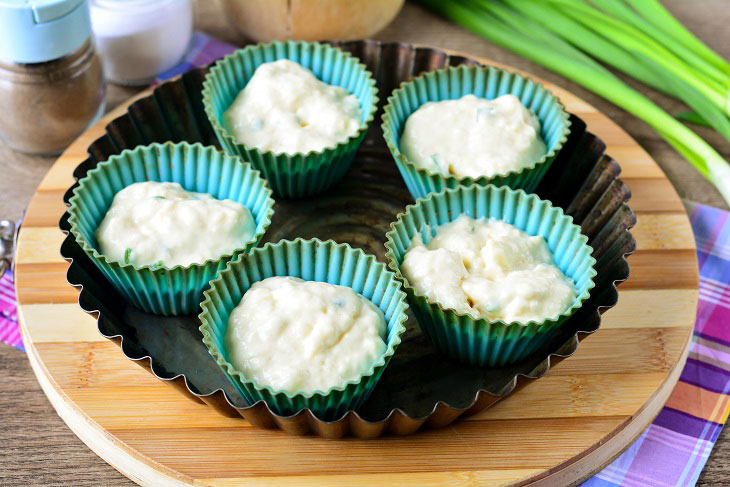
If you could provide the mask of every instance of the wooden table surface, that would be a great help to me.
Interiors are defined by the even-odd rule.
[[[41,391],[23,353],[0,343],[0,406],[2,413],[0,432],[0,484],[5,485],[63,485],[86,486],[111,485],[135,485],[93,454],[59,419]],[[375,38],[383,40],[395,40],[448,48],[490,58],[533,73],[567,88],[604,112],[626,129],[655,159],[668,175],[682,197],[691,200],[727,208],[718,192],[696,172],[667,144],[647,126],[627,113],[574,84],[530,62],[488,43],[480,38],[413,5],[407,4],[395,21]],[[32,195],[35,188],[52,163],[54,158],[33,157],[15,153],[0,143],[0,218],[19,218]],[[683,0],[663,0],[681,21],[725,58],[730,58],[730,11],[727,7],[727,0],[706,0],[695,2]],[[726,428],[720,437],[697,485],[716,486],[730,486],[730,434]],[[215,0],[196,0],[196,23],[198,28],[230,42],[240,41],[226,23]],[[112,108],[140,90],[109,85],[107,96],[108,109]],[[680,104],[632,82],[635,87],[649,96],[670,112],[680,109]],[[712,131],[699,129],[700,133],[730,161],[730,146]]]

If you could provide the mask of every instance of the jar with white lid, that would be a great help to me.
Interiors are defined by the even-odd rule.
[[[116,83],[130,85],[138,85],[149,84],[157,75],[174,67],[184,56],[188,48],[192,34],[193,24],[193,0],[91,0],[91,18],[97,49],[101,57],[105,75],[107,79]]]

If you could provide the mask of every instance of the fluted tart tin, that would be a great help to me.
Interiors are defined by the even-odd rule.
[[[307,408],[294,415],[277,415],[263,400],[249,406],[202,343],[197,315],[169,316],[152,315],[130,305],[97,268],[70,233],[67,211],[58,224],[66,235],[60,253],[70,262],[66,279],[80,290],[79,305],[93,315],[101,335],[120,347],[120,353],[191,400],[203,404],[224,416],[242,419],[256,428],[277,428],[294,435],[312,434],[329,438],[348,436],[371,438],[386,435],[406,435],[422,429],[444,427],[459,418],[487,409],[513,392],[539,379],[581,347],[580,342],[601,327],[601,315],[616,304],[619,294],[616,286],[630,275],[626,257],[636,246],[629,230],[637,221],[627,203],[631,192],[619,177],[620,165],[605,153],[605,143],[589,132],[581,119],[571,114],[571,135],[535,193],[566,210],[582,228],[597,258],[595,284],[590,297],[572,317],[556,330],[555,336],[530,357],[502,368],[479,368],[451,360],[434,349],[411,316],[399,347],[367,401],[335,421],[322,421]],[[300,236],[349,243],[385,261],[384,237],[397,215],[413,202],[379,131],[369,130],[346,179],[316,198],[276,201],[274,218],[262,241],[293,240]],[[170,140],[189,140],[211,145],[218,141],[204,110],[201,93],[208,68],[198,68],[156,87],[153,93],[134,102],[129,109],[107,125],[104,134],[88,147],[88,156],[73,172],[77,181],[102,162],[128,148]],[[383,93],[389,93],[404,81],[430,70],[458,64],[478,65],[478,60],[432,48],[374,41],[333,42],[363,61],[374,74]],[[78,182],[63,195],[67,204]]]
[[[230,154],[237,155],[250,162],[265,176],[276,196],[287,198],[297,198],[319,194],[340,180],[348,170],[374,116],[378,102],[377,89],[372,75],[356,57],[328,44],[302,41],[286,41],[249,46],[234,53],[217,62],[210,70],[203,85],[203,102],[207,116],[222,147]],[[265,151],[241,143],[224,127],[221,118],[261,64],[281,59],[289,59],[312,71],[319,80],[331,85],[342,87],[357,98],[362,112],[358,131],[344,141],[320,151],[290,154]]]
[[[305,409],[311,410],[320,420],[338,420],[348,411],[357,409],[370,395],[401,341],[405,328],[407,305],[406,296],[394,274],[373,256],[344,244],[316,239],[295,239],[265,245],[230,263],[211,284],[211,288],[206,291],[199,320],[204,342],[210,353],[249,405],[264,401],[270,409],[280,415],[293,415]],[[289,276],[349,287],[372,302],[384,313],[387,326],[386,350],[358,379],[327,390],[304,394],[276,391],[259,385],[255,378],[247,377],[230,363],[225,345],[225,336],[230,315],[252,284],[274,276]]]
[[[447,67],[425,73],[401,84],[388,98],[383,113],[381,126],[386,143],[405,182],[407,187],[414,199],[426,197],[430,193],[470,184],[504,186],[531,192],[537,187],[570,134],[570,122],[568,114],[558,98],[540,84],[516,73],[495,67],[471,66],[462,65]],[[546,154],[522,168],[490,177],[466,178],[442,174],[417,166],[404,155],[400,146],[400,139],[409,116],[425,103],[458,99],[469,94],[490,100],[506,94],[512,94],[519,98],[522,104],[536,114],[541,126],[541,135],[546,145]]]
[[[386,236],[386,256],[389,266],[404,283],[409,303],[423,332],[437,349],[456,360],[478,366],[499,367],[514,363],[532,354],[549,339],[557,328],[569,318],[587,300],[594,285],[595,263],[587,237],[581,234],[581,228],[560,209],[534,195],[504,187],[471,185],[434,193],[410,206],[397,219]],[[555,265],[576,284],[577,296],[571,306],[558,315],[542,321],[508,322],[478,318],[443,306],[418,293],[401,272],[400,267],[414,237],[420,235],[425,243],[434,236],[439,226],[453,221],[462,214],[475,218],[493,218],[510,224],[530,235],[543,237],[553,254]]]
[[[270,224],[274,204],[269,187],[258,171],[238,158],[227,155],[213,147],[196,144],[166,142],[142,146],[112,156],[89,171],[74,190],[68,207],[70,232],[91,260],[122,295],[135,306],[147,312],[163,315],[191,314],[197,311],[208,284],[229,261],[256,246]],[[254,217],[256,228],[253,237],[229,254],[197,264],[169,267],[131,264],[113,260],[100,253],[95,233],[111,205],[116,194],[131,184],[144,181],[177,182],[187,191],[207,193],[218,199],[228,199],[246,206]]]

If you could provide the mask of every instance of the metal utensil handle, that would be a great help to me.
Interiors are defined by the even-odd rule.
[[[7,220],[0,220],[0,277],[11,267],[13,260],[15,235],[16,227],[13,221]]]

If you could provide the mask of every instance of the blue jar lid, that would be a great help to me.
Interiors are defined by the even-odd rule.
[[[88,0],[0,0],[0,30],[2,37],[0,44],[0,59],[7,62],[24,63],[38,63],[60,58],[77,50],[91,35],[91,29]]]

